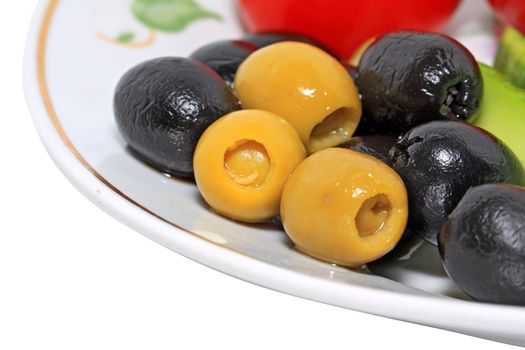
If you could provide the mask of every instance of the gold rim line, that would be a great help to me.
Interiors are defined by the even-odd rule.
[[[59,121],[50,96],[49,88],[47,83],[46,64],[46,60],[47,42],[53,17],[56,11],[59,1],[60,0],[50,0],[45,11],[41,27],[38,37],[37,56],[37,70],[38,84],[45,108],[53,126],[66,146],[75,156],[81,163],[85,167],[92,173],[99,178],[94,170],[91,166],[80,154],[68,137]]]
[[[49,0],[45,10],[38,36],[36,60],[38,86],[46,110],[49,118],[54,128],[65,145],[72,153],[79,162],[95,177],[111,190],[121,197],[142,210],[156,218],[174,227],[205,241],[247,257],[254,258],[231,248],[208,239],[178,225],[164,218],[143,206],[125,194],[112,184],[93,168],[73,144],[66,133],[59,120],[51,98],[47,81],[46,68],[46,56],[49,34],[53,18],[56,12],[60,0]]]

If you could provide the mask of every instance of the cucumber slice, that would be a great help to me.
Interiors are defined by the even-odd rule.
[[[519,31],[512,27],[507,27],[504,32],[497,52],[494,67],[500,72],[513,84],[521,88],[525,88],[525,38]]]
[[[508,82],[500,73],[488,66],[480,63],[480,67],[484,82],[484,92],[479,115],[474,124],[487,130],[499,138],[511,148],[521,161],[525,168],[525,90],[520,89]]]

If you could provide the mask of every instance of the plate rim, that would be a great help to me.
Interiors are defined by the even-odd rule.
[[[311,300],[358,311],[487,338],[502,338],[525,342],[519,335],[523,333],[523,325],[525,321],[525,307],[499,305],[459,300],[431,294],[425,295],[409,295],[399,292],[383,290],[355,284],[338,282],[309,275],[267,263],[207,239],[166,220],[134,201],[99,174],[80,154],[61,126],[59,118],[54,111],[53,103],[47,91],[46,69],[45,58],[49,31],[57,8],[63,0],[40,0],[34,13],[26,44],[24,59],[24,91],[32,118],[39,135],[50,156],[69,181],[85,196],[100,208],[127,226],[173,251],[213,269],[248,282],[270,289]]]

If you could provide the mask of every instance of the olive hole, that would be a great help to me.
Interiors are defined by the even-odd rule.
[[[420,136],[416,136],[409,139],[407,138],[403,138],[394,145],[389,152],[389,156],[393,164],[399,166],[405,166],[408,162],[410,157],[409,148],[414,145],[423,141],[423,138],[419,137]]]
[[[383,228],[388,217],[391,211],[391,204],[388,198],[385,194],[379,194],[368,199],[363,202],[359,210],[355,219],[356,225],[359,235],[363,237],[370,236],[378,232]]]
[[[450,119],[456,119],[463,120],[468,113],[468,109],[461,100],[464,98],[462,91],[464,90],[464,86],[462,82],[458,82],[447,89],[447,92],[441,106],[440,113]]]
[[[252,187],[258,187],[264,183],[270,170],[271,162],[270,158],[266,149],[262,144],[252,140],[240,140],[226,150],[224,157],[224,167],[230,179],[241,186]]]
[[[311,132],[307,148],[310,154],[329,147],[333,147],[350,140],[358,124],[359,120],[358,115],[348,108],[340,108],[330,114],[320,123],[315,126]]]

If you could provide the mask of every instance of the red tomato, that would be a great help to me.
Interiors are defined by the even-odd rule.
[[[523,33],[525,33],[525,1],[521,0],[488,0],[497,13],[499,18],[506,24],[509,24],[515,27]]]
[[[239,0],[242,20],[248,32],[283,32],[307,35],[319,41],[344,58],[349,58],[353,51],[368,39],[375,36],[386,32],[403,29],[436,31],[440,29],[455,10],[460,0],[317,0]]]

